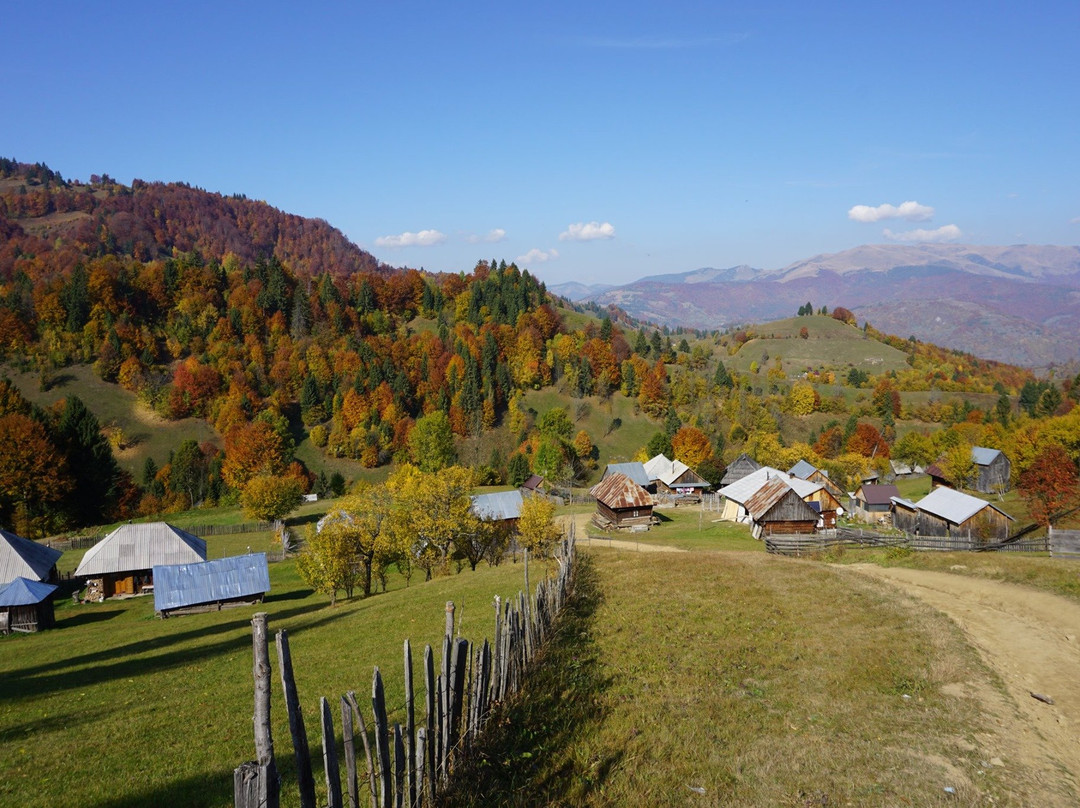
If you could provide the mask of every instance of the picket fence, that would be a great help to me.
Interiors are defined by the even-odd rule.
[[[530,664],[550,634],[553,623],[571,592],[575,567],[575,541],[572,526],[556,554],[558,574],[537,584],[534,599],[529,597],[528,554],[525,558],[525,588],[511,604],[495,597],[495,638],[478,646],[455,635],[455,604],[447,602],[441,662],[438,675],[431,645],[425,646],[421,668],[425,686],[423,723],[416,726],[411,642],[404,642],[405,725],[388,723],[382,674],[376,666],[372,682],[372,736],[354,690],[340,696],[345,775],[343,788],[330,700],[320,697],[321,737],[328,808],[358,808],[362,798],[356,739],[358,733],[362,744],[372,808],[434,806],[439,791],[446,786],[458,766],[467,759],[496,707],[519,692]],[[270,722],[270,669],[266,613],[258,613],[253,617],[254,730],[256,758],[234,770],[234,803],[237,808],[279,808],[281,795]],[[316,808],[315,784],[307,734],[295,684],[287,631],[276,632],[277,657],[296,764],[300,808]]]

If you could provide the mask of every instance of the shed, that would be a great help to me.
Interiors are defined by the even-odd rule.
[[[671,460],[661,453],[643,464],[646,473],[658,492],[679,495],[699,495],[710,487],[711,485],[686,464],[678,460]]]
[[[49,628],[55,624],[54,607],[52,598],[58,586],[21,577],[17,577],[0,589],[0,633],[7,634],[13,631],[27,633]]]
[[[950,488],[936,488],[916,504],[919,512],[919,532],[923,535],[954,535],[987,540],[1008,538],[1009,524],[1014,519],[989,502]]]
[[[629,462],[625,463],[608,464],[602,479],[607,479],[609,475],[618,473],[627,477],[647,491],[650,491],[653,487],[653,483],[641,462]]]
[[[0,587],[20,577],[37,581],[57,581],[56,563],[62,554],[60,551],[10,532],[0,529]]]
[[[157,565],[153,566],[155,611],[163,618],[175,614],[186,614],[259,603],[270,589],[267,558],[265,552],[185,564]]]
[[[484,521],[514,524],[520,519],[523,503],[523,498],[521,492],[517,490],[484,494],[472,497],[471,511],[478,518]]]
[[[644,488],[623,473],[615,472],[608,475],[590,490],[590,494],[596,499],[597,509],[593,516],[593,522],[603,529],[641,526],[648,527],[653,521],[653,498]]]
[[[917,504],[899,496],[891,497],[891,507],[893,515],[893,526],[898,529],[910,533],[920,533],[920,517]]]
[[[87,552],[75,572],[75,576],[87,578],[86,600],[99,601],[112,596],[143,594],[153,591],[154,586],[152,569],[156,566],[197,563],[206,560],[206,541],[166,522],[124,524],[109,534]]]
[[[863,482],[854,493],[853,510],[858,517],[867,521],[876,521],[886,518],[890,511],[893,497],[900,497],[900,492],[894,484],[880,484]]]
[[[972,459],[975,465],[977,476],[974,482],[974,490],[984,493],[1000,493],[1008,491],[1010,487],[1011,463],[1006,455],[1001,450],[983,447],[972,447]]]
[[[775,477],[762,486],[746,503],[746,508],[752,522],[752,535],[756,538],[776,534],[813,534],[819,519],[819,513],[796,492],[784,478]]]
[[[720,482],[721,487],[727,486],[737,482],[755,471],[763,467],[743,452],[728,466],[723,477]]]

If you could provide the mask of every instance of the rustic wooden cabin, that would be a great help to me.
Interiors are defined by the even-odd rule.
[[[267,558],[265,552],[187,564],[159,565],[153,567],[155,610],[162,618],[174,615],[195,613],[260,603],[270,588]]]
[[[892,501],[892,497],[899,497],[899,491],[894,484],[880,484],[863,482],[854,493],[853,510],[855,515],[864,521],[875,522],[889,519]]]
[[[602,529],[643,527],[647,529],[653,522],[653,498],[646,490],[624,474],[613,472],[592,488],[589,493],[596,499],[596,510],[591,520]]]
[[[730,485],[722,488],[717,492],[724,498],[720,519],[746,523],[751,521],[748,509],[748,501],[767,483],[776,479],[781,479],[797,492],[801,498],[809,502],[824,488],[820,483],[806,481],[768,466],[764,466]]]
[[[777,534],[810,534],[814,532],[819,520],[819,513],[795,491],[784,478],[777,477],[770,480],[757,491],[745,504],[752,523],[752,535],[756,538]]]
[[[698,497],[710,487],[709,483],[686,464],[678,460],[670,460],[662,453],[648,460],[644,465],[644,469],[655,489],[655,493],[686,497]]]
[[[752,473],[763,467],[743,452],[728,466],[720,483],[721,487],[732,485]]]
[[[960,536],[987,541],[1007,539],[1013,518],[989,502],[953,489],[941,487],[935,489],[916,504],[919,512],[918,534],[932,536]]]
[[[62,553],[41,543],[30,540],[0,528],[0,587],[20,577],[35,581],[54,582],[58,580],[56,564]]]
[[[982,493],[1000,493],[1008,491],[1010,487],[1011,464],[1008,458],[1004,453],[997,449],[981,447],[972,447],[972,457],[977,475],[974,481],[975,490]]]
[[[13,632],[28,633],[50,628],[55,624],[53,596],[58,586],[17,576],[13,581],[0,588],[0,633],[7,634]]]
[[[166,522],[123,524],[88,550],[75,572],[75,576],[86,578],[87,591],[84,600],[99,601],[116,596],[147,594],[153,591],[153,567],[164,565],[196,563],[206,561],[206,541]]]

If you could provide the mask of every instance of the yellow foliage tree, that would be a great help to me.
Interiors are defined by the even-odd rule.
[[[523,502],[520,518],[518,524],[519,542],[522,547],[539,557],[546,557],[554,545],[561,537],[561,531],[554,521],[555,505],[548,500],[540,497],[530,497]]]
[[[241,502],[245,516],[262,521],[272,521],[284,518],[302,502],[301,484],[297,478],[289,476],[260,475],[251,478],[244,486],[241,496]]]

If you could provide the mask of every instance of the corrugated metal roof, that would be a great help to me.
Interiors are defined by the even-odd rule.
[[[590,493],[593,497],[613,510],[653,506],[652,496],[641,486],[624,474],[618,472],[614,472],[605,476],[603,480],[591,489]]]
[[[195,563],[168,565],[155,565],[153,569],[155,610],[160,611],[263,594],[270,590],[267,558],[265,552]]]
[[[1011,520],[1013,519],[991,503],[956,490],[944,487],[938,487],[916,504],[918,509],[939,517],[957,525],[966,521],[986,507],[992,508]]]
[[[19,577],[41,580],[47,579],[53,567],[62,554],[61,552],[13,533],[0,529],[0,586]]]
[[[718,493],[735,502],[745,505],[750,498],[764,485],[774,479],[781,479],[804,499],[824,487],[822,483],[808,481],[791,476],[772,467],[764,466],[732,484],[720,489]]]
[[[784,480],[778,477],[772,477],[753,494],[745,503],[746,509],[752,519],[757,520],[766,513],[789,492],[793,490]]]
[[[788,470],[788,473],[802,479],[806,479],[818,469],[802,458],[792,468]]]
[[[163,522],[125,524],[108,535],[88,551],[75,572],[76,577],[145,570],[161,565],[197,563],[206,560],[206,541],[181,529]]]
[[[472,498],[471,511],[479,518],[486,521],[500,521],[520,518],[523,503],[523,499],[519,490],[504,492],[499,492],[477,495]]]
[[[643,488],[647,488],[652,482],[642,463],[638,462],[630,462],[626,463],[608,464],[604,476],[605,480],[610,475],[616,473],[622,474],[628,477]]]
[[[994,462],[1001,453],[1001,450],[983,447],[973,447],[971,451],[972,459],[976,465],[987,466]]]
[[[23,577],[16,577],[14,580],[0,588],[0,608],[7,607],[34,605],[43,601],[47,598],[57,589],[56,585],[49,584],[34,580],[30,580]]]
[[[898,497],[900,492],[896,486],[892,484],[863,484],[861,487],[862,499],[868,505],[888,505],[893,497]]]

